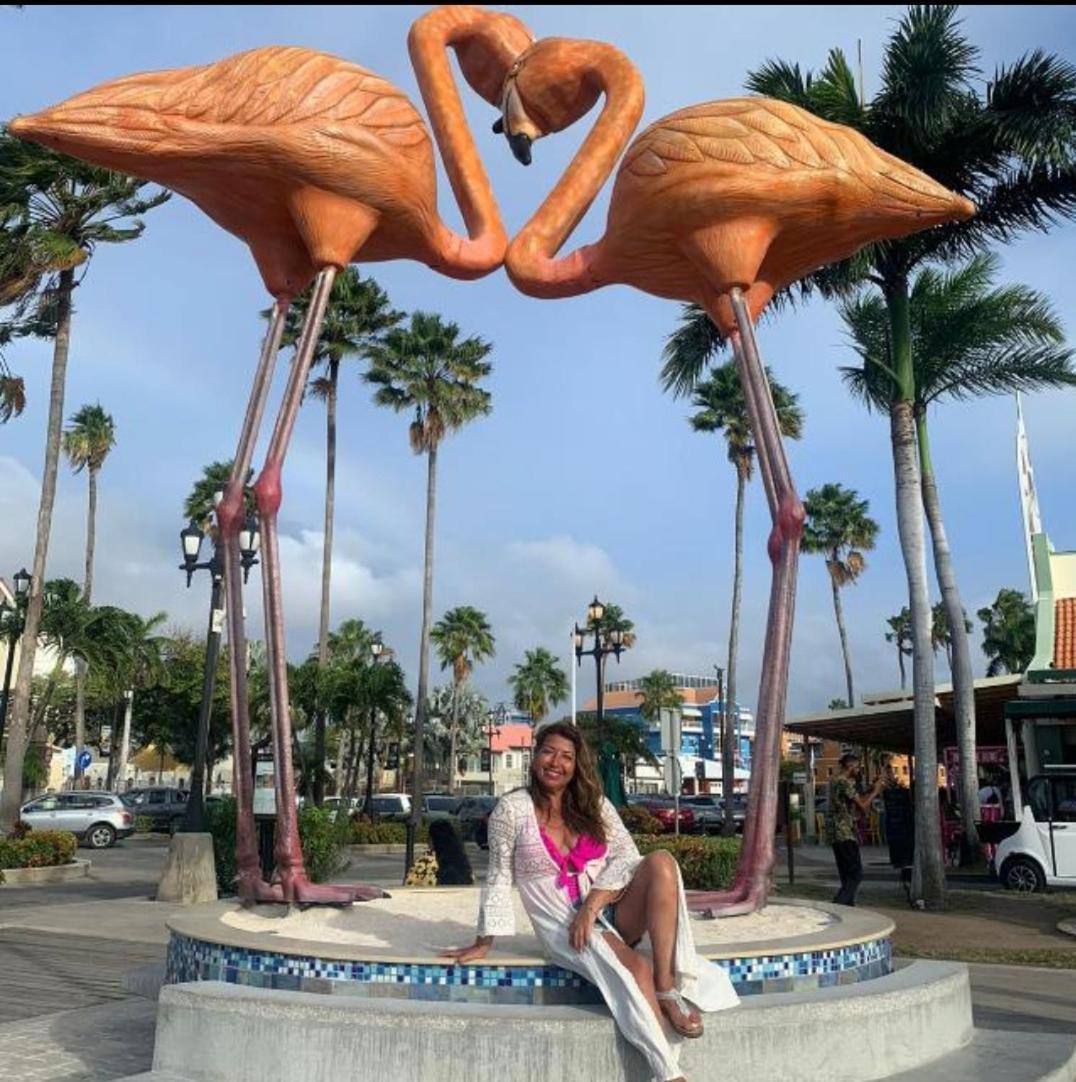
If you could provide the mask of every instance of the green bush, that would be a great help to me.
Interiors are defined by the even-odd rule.
[[[350,822],[350,844],[404,844],[406,840],[406,824],[398,822],[373,822],[366,818],[356,818]],[[424,820],[420,822],[417,838],[419,842],[428,842],[428,823]]]
[[[61,831],[33,831],[20,838],[0,839],[0,868],[32,868],[53,866],[73,863],[77,849],[77,840],[74,834]]]
[[[662,826],[659,820],[643,807],[638,805],[625,805],[618,810],[621,818],[630,833],[638,835],[656,835],[662,833]]]
[[[322,882],[331,879],[348,865],[344,847],[349,840],[347,823],[335,824],[329,811],[313,807],[305,807],[298,812],[298,822],[302,852],[307,873],[313,882]],[[206,806],[206,817],[209,831],[213,837],[215,866],[218,889],[223,894],[234,893],[237,870],[235,857],[236,839],[236,801],[230,796]]]
[[[731,885],[739,856],[741,843],[741,838],[660,835],[635,837],[639,853],[645,854],[662,849],[669,851],[679,864],[686,889],[707,890],[725,889]]]

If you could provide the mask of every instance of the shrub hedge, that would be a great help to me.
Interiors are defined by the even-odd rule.
[[[662,833],[662,825],[660,821],[642,806],[628,804],[618,809],[621,818],[630,833],[638,835],[656,835]]]
[[[665,834],[636,836],[635,841],[640,852],[645,855],[656,850],[664,849],[670,852],[679,864],[686,889],[709,890],[725,889],[731,885],[740,850],[741,841],[739,837],[724,837],[678,836]]]
[[[20,838],[14,837],[0,840],[0,869],[8,868],[15,869],[53,866],[73,863],[77,849],[77,840],[74,834],[62,831],[30,831]]]

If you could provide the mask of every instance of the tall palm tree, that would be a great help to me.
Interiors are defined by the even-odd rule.
[[[906,685],[906,673],[904,659],[912,654],[912,638],[910,609],[905,605],[899,613],[887,619],[887,624],[891,630],[885,633],[886,641],[895,644],[897,652],[902,691]]]
[[[453,668],[453,695],[449,731],[449,789],[454,793],[457,787],[456,748],[459,725],[459,697],[465,686],[475,663],[495,655],[495,640],[486,615],[471,606],[459,606],[447,612],[431,631],[431,638],[436,646],[442,669]]]
[[[167,636],[158,634],[158,630],[168,617],[163,610],[145,618],[133,613],[127,613],[127,634],[117,690],[125,700],[123,727],[118,742],[118,753],[113,758],[115,765],[108,785],[125,781],[131,738],[131,729],[135,694],[160,678],[163,671],[163,659]],[[117,745],[117,740],[114,734],[113,745]]]
[[[914,410],[923,505],[933,541],[934,563],[945,615],[940,639],[932,634],[932,649],[944,645],[952,675],[962,762],[976,762],[974,679],[968,634],[973,626],[966,620],[943,518],[928,430],[929,410],[942,402],[1076,384],[1071,351],[1065,345],[1063,324],[1046,296],[1023,285],[996,285],[1001,265],[995,255],[981,253],[947,272],[928,267],[918,274],[910,291],[909,316],[914,378]],[[895,393],[889,360],[890,327],[883,299],[876,294],[863,293],[841,304],[840,310],[862,365],[842,369],[847,386],[872,409],[887,413]],[[966,836],[969,856],[977,850],[978,792],[974,772],[962,772],[961,811],[970,828]]]
[[[169,199],[169,193],[145,194],[143,182],[82,163],[0,132],[0,203],[10,227],[23,230],[30,248],[47,256],[36,263],[4,303],[14,304],[17,321],[9,326],[13,335],[52,338],[54,345],[45,451],[30,592],[10,716],[3,794],[0,798],[0,831],[15,826],[22,793],[22,767],[27,744],[31,680],[43,606],[43,590],[56,485],[64,410],[64,394],[71,333],[73,292],[98,246],[135,240],[145,227],[138,217]]]
[[[984,626],[982,649],[989,659],[986,675],[991,677],[1009,673],[1024,673],[1034,657],[1036,642],[1035,615],[1034,607],[1023,592],[1003,587],[990,607],[980,608],[976,614]]]
[[[361,356],[367,345],[379,340],[385,331],[399,323],[405,314],[391,308],[388,294],[371,278],[363,279],[354,267],[348,267],[334,279],[323,328],[314,353],[309,392],[326,403],[326,473],[321,594],[318,647],[318,665],[327,665],[330,616],[331,573],[335,509],[335,479],[337,432],[338,383],[341,364],[346,358]],[[295,300],[288,313],[281,342],[282,348],[297,347],[302,328],[305,323],[313,291],[313,285]],[[323,710],[316,711],[314,757],[325,757],[326,718]],[[313,800],[320,805],[324,798],[323,771],[316,771]],[[268,319],[272,310],[261,313]]]
[[[879,526],[869,515],[869,500],[859,500],[856,492],[837,483],[829,483],[807,492],[804,502],[806,517],[802,542],[803,552],[824,555],[832,590],[835,614],[845,669],[847,692],[846,703],[855,704],[852,670],[840,594],[842,588],[855,582],[867,566],[863,552],[874,548]]]
[[[86,469],[88,478],[88,503],[85,566],[83,597],[87,603],[91,602],[92,596],[98,475],[115,442],[115,426],[113,418],[98,404],[84,406],[72,417],[63,435],[63,450],[74,472]],[[78,661],[76,668],[75,738],[76,749],[81,750],[85,742],[85,667]],[[82,770],[76,761],[75,780],[76,786],[82,775]]]
[[[659,720],[661,711],[666,709],[679,710],[684,704],[673,675],[665,670],[654,670],[639,679],[639,689],[635,696],[640,700],[639,709],[641,716],[650,723]]]
[[[516,708],[529,714],[535,726],[555,706],[568,697],[568,679],[554,655],[544,648],[539,647],[525,652],[523,663],[516,664],[513,674],[507,680],[513,692],[513,703]]]
[[[930,644],[930,614],[915,413],[916,392],[910,308],[910,278],[925,263],[968,255],[1031,228],[1043,230],[1076,212],[1076,159],[1071,120],[1076,102],[1076,67],[1039,49],[996,71],[988,83],[981,78],[978,48],[963,35],[955,5],[914,5],[903,15],[885,45],[879,91],[872,101],[861,100],[851,66],[840,49],[831,50],[826,67],[817,75],[785,60],[771,60],[747,77],[748,90],[797,104],[827,119],[856,127],[882,149],[892,152],[946,186],[971,198],[979,206],[975,218],[869,247],[851,259],[810,278],[803,288],[830,295],[868,279],[884,298],[890,338],[887,367],[893,376],[889,413],[899,535],[908,584],[913,643],[913,681],[917,807],[913,896],[931,908],[944,905],[944,878],[937,796],[933,656]],[[969,787],[974,771],[963,771]]]
[[[728,458],[736,470],[737,486],[734,525],[734,570],[721,739],[723,793],[733,793],[735,783],[735,738],[738,642],[742,589],[744,500],[746,485],[753,475],[755,447],[743,391],[735,363],[729,362],[711,369],[707,379],[695,385],[691,404],[699,410],[689,420],[695,432],[724,434]],[[798,397],[773,378],[767,370],[779,426],[783,437],[797,439],[802,435],[803,414],[798,404]],[[685,350],[681,355],[667,355],[667,371],[693,367],[694,357]],[[730,816],[723,831],[732,834],[735,824]]]
[[[444,436],[491,410],[491,394],[477,385],[493,368],[485,359],[494,347],[477,336],[460,339],[460,327],[432,313],[414,312],[409,326],[390,329],[381,342],[370,344],[365,351],[371,365],[364,378],[376,387],[375,403],[414,415],[408,433],[412,452],[427,456],[427,489],[422,622],[420,636],[418,687],[415,702],[413,823],[416,827],[422,804],[422,767],[425,717],[428,706],[429,641],[432,618],[434,520],[438,451]]]

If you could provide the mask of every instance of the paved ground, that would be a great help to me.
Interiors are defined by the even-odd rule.
[[[149,901],[167,852],[167,838],[134,838],[109,851],[92,854],[93,868],[88,879],[44,888],[0,888],[0,1078],[5,1082],[103,1082],[149,1069],[152,1059],[154,1003],[128,995],[120,983],[123,973],[163,958],[166,915],[175,908]],[[970,965],[975,1021],[981,1028],[1076,1034],[1076,970],[1049,970],[1010,966]],[[993,920],[973,934],[997,934],[999,905],[1005,915],[1006,935],[1045,935],[1026,900],[985,893],[967,904],[982,907],[981,921]],[[365,856],[341,878],[395,886],[401,881],[402,854]],[[798,853],[797,885],[806,893],[828,890],[832,873],[830,855],[823,850]],[[899,889],[880,866],[877,881],[864,884],[865,903],[889,902],[901,920],[945,920],[951,915],[915,914],[897,908]],[[969,919],[955,914],[938,936],[951,940]],[[486,855],[470,850],[478,877],[485,876]],[[868,864],[882,856],[867,853]]]

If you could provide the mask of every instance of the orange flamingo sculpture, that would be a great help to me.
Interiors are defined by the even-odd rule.
[[[461,6],[436,9],[414,23],[407,42],[424,102],[469,236],[454,234],[438,216],[434,154],[426,125],[402,91],[358,65],[303,48],[263,47],[205,66],[136,75],[111,81],[38,114],[14,119],[12,132],[90,162],[165,184],[191,199],[218,224],[247,243],[275,305],[258,364],[232,471],[217,517],[225,552],[237,812],[238,892],[243,900],[341,904],[383,894],[379,888],[314,885],[306,875],[297,831],[277,528],[281,471],[335,275],[353,260],[415,259],[453,278],[478,278],[500,267],[508,239],[467,123],[446,54],[454,47],[467,83],[492,104],[499,104],[507,71],[534,36],[510,15]],[[243,481],[248,474],[289,303],[316,277],[315,289],[261,473],[253,485],[262,529],[264,604],[276,775],[276,875],[270,884],[260,874],[253,827],[248,706],[238,538],[243,519]],[[416,771],[423,739],[416,732]]]
[[[556,255],[616,165],[643,112],[643,84],[633,64],[613,46],[595,42],[545,38],[517,60],[506,83],[498,129],[504,131],[518,160],[528,164],[533,140],[573,124],[604,94],[606,102],[597,122],[556,187],[509,247],[505,266],[517,288],[535,297],[565,297],[620,282],[666,298],[699,303],[732,343],[748,409],[773,526],[767,545],[773,572],[757,712],[758,738],[743,849],[732,889],[689,896],[691,908],[727,915],[752,911],[766,902],[773,863],[777,786],[803,509],[792,481],[752,324],[776,291],[821,266],[846,257],[870,242],[897,237],[974,214],[974,205],[850,130],[773,99],[745,98],[706,103],[675,112],[651,125],[630,145],[617,173],[604,237],[558,260]]]

